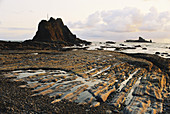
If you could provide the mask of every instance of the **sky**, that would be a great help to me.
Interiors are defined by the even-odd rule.
[[[124,41],[128,39],[136,39],[140,36],[146,39],[151,39],[156,42],[170,43],[170,0],[0,0],[0,40],[21,40],[32,39],[36,32],[38,28],[38,23],[42,20],[48,20],[47,16],[48,17],[58,18],[62,18],[64,24],[68,26],[72,33],[77,35],[79,38],[90,41],[106,41],[110,40],[118,42]]]

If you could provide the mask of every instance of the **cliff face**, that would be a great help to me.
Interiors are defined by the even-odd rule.
[[[82,40],[81,40],[78,38],[76,38],[76,35],[72,34],[70,30],[69,30],[67,26],[64,25],[62,19],[58,18],[55,21],[55,19],[51,17],[49,21],[43,20],[39,23],[38,30],[36,33],[37,34],[33,37],[33,41],[44,42],[59,42],[64,43],[68,45],[70,45],[82,43],[89,43],[89,42]]]

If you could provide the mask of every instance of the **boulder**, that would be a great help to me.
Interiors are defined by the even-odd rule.
[[[142,48],[142,50],[147,50],[147,48]]]
[[[110,41],[106,41],[106,44],[115,44],[117,42]]]
[[[155,52],[155,54],[160,54],[160,52]]]
[[[133,47],[141,47],[141,45],[136,45]]]

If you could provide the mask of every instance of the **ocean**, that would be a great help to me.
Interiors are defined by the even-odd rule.
[[[133,43],[125,42],[117,42],[114,44],[112,44],[104,42],[91,42],[93,43],[89,46],[88,50],[95,50],[100,49],[114,51],[122,52],[127,53],[143,53],[152,54],[156,54],[164,58],[170,58],[170,43],[139,43],[131,42]],[[116,48],[121,48],[118,50],[116,50]]]

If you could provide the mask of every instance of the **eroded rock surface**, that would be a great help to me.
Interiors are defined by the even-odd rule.
[[[81,104],[89,104],[89,106],[94,107],[99,106],[101,103],[106,102],[110,105],[117,109],[117,111],[121,111],[128,114],[131,113],[161,113],[165,110],[164,107],[164,101],[169,98],[169,89],[168,74],[165,73],[151,62],[144,59],[140,59],[131,57],[124,54],[114,52],[104,51],[71,51],[67,52],[55,52],[46,54],[42,53],[32,54],[22,54],[0,55],[1,63],[0,71],[11,70],[3,75],[7,78],[12,80],[10,81],[23,81],[28,83],[24,85],[20,85],[21,88],[31,88],[34,93],[32,97],[40,95],[47,95],[56,99],[50,103],[55,103],[65,99],[74,102]]]

